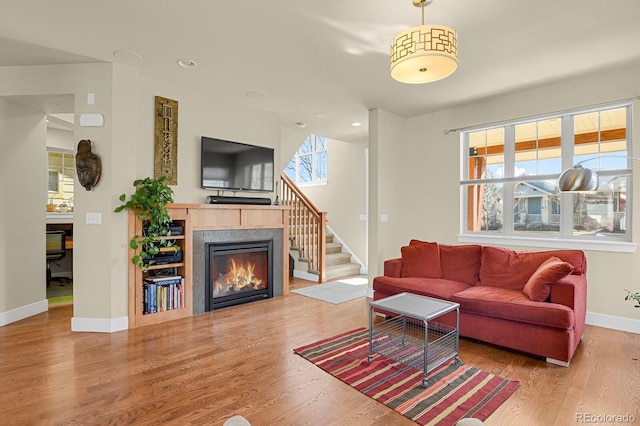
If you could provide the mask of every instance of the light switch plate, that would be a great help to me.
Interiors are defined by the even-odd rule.
[[[97,212],[99,213],[86,213],[86,224],[94,225],[98,225],[102,223],[101,219],[102,221],[101,213]]]

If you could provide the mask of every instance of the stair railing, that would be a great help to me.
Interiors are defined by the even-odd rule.
[[[325,258],[326,248],[326,237],[327,213],[321,211],[303,194],[299,188],[286,174],[281,174],[282,187],[280,196],[282,205],[290,206],[289,229],[289,235],[292,240],[291,244],[300,250],[300,260],[309,263],[309,272],[317,273],[319,277],[319,282],[325,282],[326,262]]]

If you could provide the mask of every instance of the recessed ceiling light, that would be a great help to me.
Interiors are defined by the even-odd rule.
[[[247,91],[245,94],[246,97],[251,98],[257,99],[266,97],[265,96],[264,93],[257,91]]]
[[[328,114],[323,112],[319,112],[315,114],[315,117],[319,119],[324,119],[328,117]]]
[[[138,63],[143,61],[142,56],[135,52],[127,50],[115,50],[113,53],[114,58],[115,58],[122,62],[127,63]]]
[[[308,123],[302,122],[297,122],[295,123],[298,128],[306,128],[307,124]]]
[[[362,126],[362,123],[360,122],[353,122],[351,125],[354,127],[358,127]]]
[[[194,68],[198,65],[197,64],[195,61],[187,59],[179,59],[177,62],[177,63],[180,67],[187,68]]]

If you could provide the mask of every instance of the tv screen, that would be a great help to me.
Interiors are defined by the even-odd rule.
[[[203,189],[220,190],[266,192],[272,192],[274,183],[274,149],[208,137],[201,137],[201,185]]]

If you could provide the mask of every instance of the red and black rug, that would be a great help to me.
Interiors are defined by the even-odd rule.
[[[453,425],[460,419],[470,417],[484,420],[502,404],[519,387],[519,382],[509,380],[467,365],[457,365],[453,362],[446,363],[430,372],[427,389],[422,386],[423,372],[375,353],[372,362],[368,362],[369,349],[368,336],[368,329],[360,328],[295,349],[295,353],[303,357],[349,385],[422,425]]]

